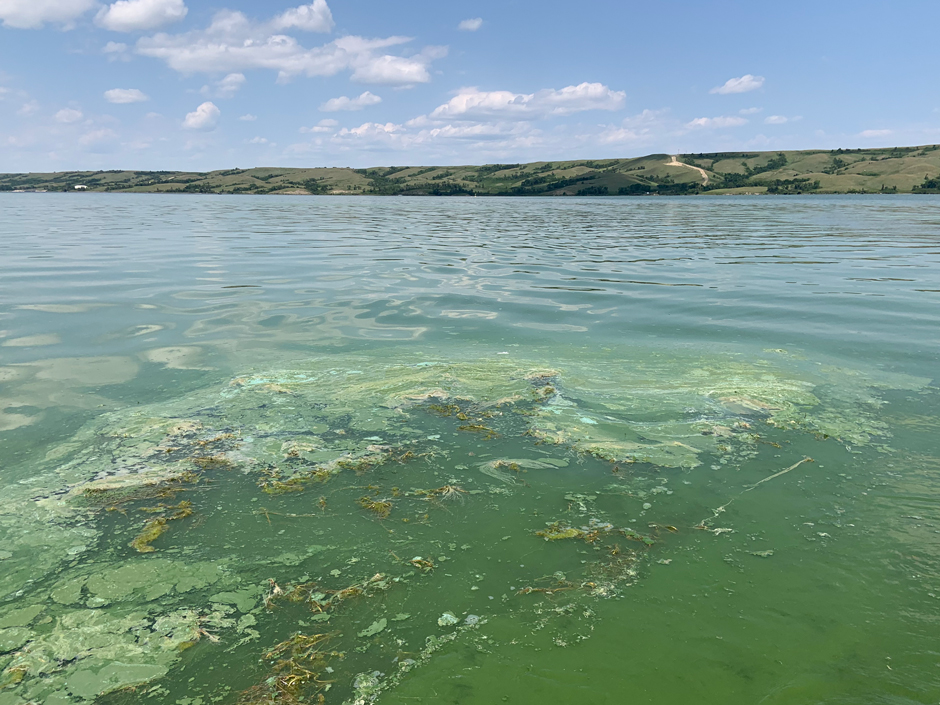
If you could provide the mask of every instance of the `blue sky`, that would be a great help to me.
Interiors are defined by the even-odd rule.
[[[0,0],[0,172],[114,168],[199,170],[259,166],[348,166],[481,163],[637,156],[652,153],[912,145],[940,142],[940,84],[937,55],[940,2],[663,2],[514,0],[464,2],[363,0],[267,0]]]

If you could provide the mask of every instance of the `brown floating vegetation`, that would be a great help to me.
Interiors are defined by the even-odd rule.
[[[156,517],[147,522],[140,533],[128,545],[141,553],[148,553],[156,551],[151,544],[169,529],[169,522],[193,515],[192,503],[185,500],[174,506],[160,505],[156,507],[146,507],[141,510],[149,513],[164,512],[163,516]],[[166,515],[170,510],[172,514]]]
[[[637,541],[649,546],[654,544],[653,539],[628,528],[616,528],[610,524],[599,524],[593,523],[587,527],[577,528],[569,526],[561,522],[554,522],[543,529],[535,532],[537,536],[543,537],[547,541],[552,541],[577,538],[591,544],[596,543],[601,537],[613,534],[619,534],[629,539]]]
[[[273,647],[262,656],[262,660],[269,663],[269,676],[261,683],[241,693],[238,701],[239,705],[291,705],[303,703],[321,703],[326,702],[323,693],[332,682],[321,678],[332,658],[343,658],[342,652],[326,651],[322,648],[335,634],[304,635],[299,633]]]
[[[368,454],[342,457],[327,463],[302,469],[285,478],[280,468],[271,466],[260,471],[259,487],[268,494],[283,494],[303,491],[308,483],[322,483],[343,471],[352,471],[360,476],[388,462],[406,462],[420,458],[429,457],[429,453],[417,454],[410,450],[402,451],[382,446],[370,446]]]
[[[169,477],[151,481],[144,484],[124,486],[111,486],[104,484],[100,486],[92,485],[81,490],[82,501],[95,508],[100,508],[104,507],[112,511],[125,504],[138,501],[160,499],[174,499],[177,494],[185,489],[183,485],[196,483],[200,478],[199,474],[188,470]]]
[[[391,514],[392,504],[389,500],[377,500],[367,496],[362,496],[357,501],[360,506],[370,511],[382,519],[386,518]]]
[[[307,602],[314,612],[325,612],[336,607],[344,601],[361,596],[368,596],[377,591],[388,589],[390,583],[385,574],[378,573],[363,581],[340,589],[322,589],[318,587],[318,583],[314,581],[289,585],[285,588],[280,587],[273,579],[269,579],[269,590],[264,600],[265,607],[272,610],[281,599],[296,603]]]
[[[525,472],[517,462],[502,460],[498,460],[493,463],[493,467],[497,469],[505,469],[514,472],[518,473],[520,472]]]
[[[470,423],[458,426],[458,430],[468,432],[479,433],[483,434],[484,439],[488,440],[499,437],[499,433],[492,429],[480,423]]]
[[[427,490],[418,490],[414,491],[414,495],[430,500],[443,500],[445,501],[462,500],[467,491],[458,486],[449,484],[438,488]]]
[[[425,573],[431,572],[435,568],[435,564],[429,559],[424,558],[420,556],[417,556],[405,562]]]
[[[427,405],[427,409],[441,416],[447,417],[456,415],[462,413],[460,407],[455,404],[440,404],[436,403]]]
[[[214,469],[230,469],[234,464],[222,453],[209,456],[194,456],[192,459],[193,464],[203,470]]]
[[[278,467],[269,467],[261,470],[258,484],[261,489],[268,494],[276,495],[304,491],[306,484],[317,482],[325,482],[335,473],[324,467],[317,466],[309,469],[303,470],[286,479],[282,479],[283,475]]]

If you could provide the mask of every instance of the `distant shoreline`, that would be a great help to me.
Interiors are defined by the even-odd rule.
[[[201,172],[152,171],[76,171],[44,173],[0,174],[0,192],[83,192],[245,195],[337,195],[464,196],[606,196],[858,194],[911,194],[940,193],[940,145],[873,149],[698,153],[672,155],[656,154],[628,159],[581,160],[464,166],[398,166],[357,169],[341,167],[305,168],[262,167]]]
[[[505,199],[552,199],[558,197],[550,194],[519,196],[500,194],[478,194],[444,195],[422,194],[384,194],[366,193],[344,194],[320,194],[280,192],[272,193],[246,193],[214,192],[198,193],[178,191],[166,191],[90,190],[82,193],[123,196],[133,195],[164,196],[221,196],[265,198],[269,197],[298,198],[307,198],[314,196],[337,198],[344,197],[353,198],[366,197],[393,198],[428,198],[467,199],[482,198]],[[749,197],[838,196],[919,196],[940,195],[940,190],[932,191],[919,190],[910,192],[894,191],[886,192],[866,191],[837,192],[839,191],[784,193],[744,193],[712,192],[681,194],[660,194],[656,193],[623,195],[565,195],[564,198],[585,198],[603,200],[627,200],[637,198],[648,198],[731,197]],[[40,190],[22,190],[10,191],[0,190],[0,195],[57,195],[70,194],[75,192]]]

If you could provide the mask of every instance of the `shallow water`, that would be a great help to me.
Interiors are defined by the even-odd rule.
[[[935,703],[940,701],[940,363],[940,199],[929,197],[554,199],[261,198],[0,194],[5,256],[0,267],[0,680],[0,703],[267,702],[493,703]],[[296,634],[331,636],[307,650],[276,647]]]

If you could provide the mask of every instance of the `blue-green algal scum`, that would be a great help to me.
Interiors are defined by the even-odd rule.
[[[175,704],[647,703],[900,704],[940,702],[940,340],[940,200],[930,197],[501,200],[497,199],[255,198],[0,194],[0,219],[7,234],[0,290],[0,705]]]

